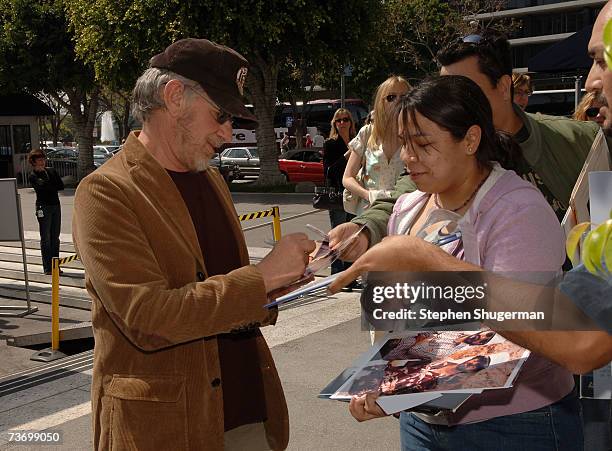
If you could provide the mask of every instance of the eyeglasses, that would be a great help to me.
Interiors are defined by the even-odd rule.
[[[586,109],[585,113],[587,117],[594,118],[599,114],[599,110],[601,110],[597,107],[592,107],[587,109]]]
[[[398,94],[390,94],[386,96],[385,95],[385,100],[389,103],[391,103],[397,100],[402,96]]]
[[[344,118],[339,118],[334,121],[336,123],[342,123],[340,122],[346,123],[350,123],[351,121],[351,119],[347,117],[342,117]]]
[[[532,92],[528,90],[516,89],[515,88],[514,93],[515,95],[519,96],[523,96],[530,97],[532,94]]]
[[[188,89],[189,88],[200,97],[206,101],[210,105],[214,108],[218,110],[215,118],[218,124],[222,125],[227,122],[232,120],[232,115],[222,109],[216,105],[210,100],[205,96],[198,92],[198,91],[194,86],[187,85]]]

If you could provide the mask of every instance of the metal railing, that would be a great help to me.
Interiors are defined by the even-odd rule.
[[[77,162],[69,160],[48,160],[49,166],[56,170],[56,171],[61,178],[65,177],[70,176],[74,177],[75,182],[77,179]]]

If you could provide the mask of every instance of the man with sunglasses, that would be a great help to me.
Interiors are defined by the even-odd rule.
[[[525,110],[528,105],[529,98],[532,94],[531,80],[529,76],[525,74],[513,73],[512,77],[513,91],[513,102],[517,105],[522,109]]]
[[[278,312],[264,308],[270,293],[301,278],[314,245],[304,234],[286,235],[258,265],[249,265],[248,251],[227,186],[216,169],[207,167],[211,157],[232,135],[231,116],[254,121],[255,117],[243,106],[242,93],[249,63],[231,49],[203,39],[182,39],[154,57],[134,88],[134,111],[144,124],[141,132],[129,135],[121,153],[83,180],[76,191],[73,224],[74,241],[86,270],[86,285],[92,300],[92,319],[95,341],[92,393],[94,449],[100,450],[115,449],[285,449],[288,441],[288,413],[282,389],[270,352],[258,327],[274,323]]]

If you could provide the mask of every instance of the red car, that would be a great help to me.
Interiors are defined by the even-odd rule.
[[[312,182],[318,185],[324,185],[324,173],[323,169],[322,156],[318,149],[295,149],[281,155],[278,161],[280,171],[285,177],[287,182],[295,183],[300,182]]]

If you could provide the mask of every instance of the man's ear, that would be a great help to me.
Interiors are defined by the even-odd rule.
[[[180,115],[184,105],[185,95],[185,86],[182,82],[173,79],[166,83],[163,88],[162,96],[167,110],[171,117],[176,117]]]
[[[511,76],[507,75],[503,75],[498,81],[497,85],[497,89],[503,93],[503,99],[506,101],[512,101],[512,80]]]

